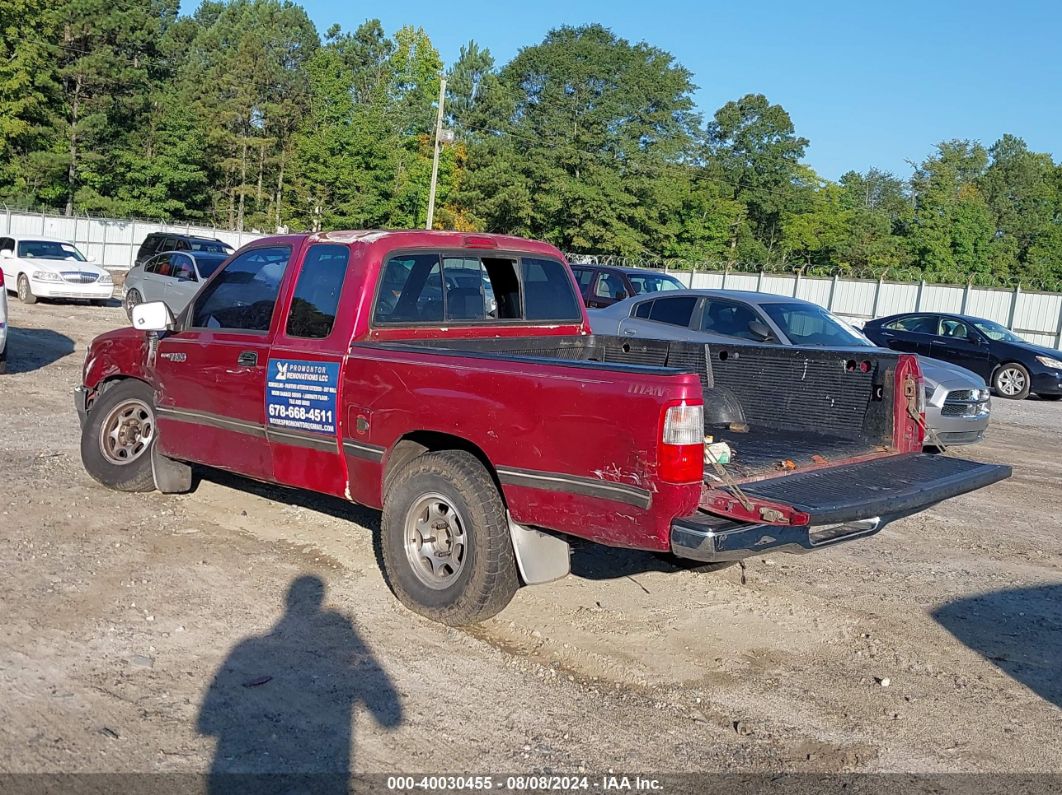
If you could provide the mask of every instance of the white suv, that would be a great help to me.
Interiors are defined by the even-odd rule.
[[[26,237],[0,237],[0,267],[3,273],[6,291],[15,290],[22,303],[33,304],[40,298],[66,298],[85,299],[101,305],[113,295],[113,282],[108,272],[94,263],[72,244],[66,241],[38,236]]]

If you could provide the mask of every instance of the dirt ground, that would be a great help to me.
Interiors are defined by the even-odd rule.
[[[577,549],[570,578],[522,590],[500,617],[465,632],[436,625],[409,613],[391,597],[378,570],[372,543],[376,512],[210,472],[191,495],[117,494],[96,485],[82,469],[72,395],[90,338],[125,321],[120,307],[11,303],[10,370],[0,388],[0,772],[206,771],[213,766],[257,770],[349,763],[352,772],[410,773],[755,771],[1061,772],[1062,759],[1062,404],[1031,400],[1016,404],[996,399],[989,439],[959,454],[1014,465],[1014,478],[892,525],[876,537],[805,556],[780,555],[750,560],[744,585],[737,567],[711,576],[679,570],[646,554],[591,547]]]

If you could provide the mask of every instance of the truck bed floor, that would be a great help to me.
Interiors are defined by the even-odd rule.
[[[731,463],[726,467],[733,475],[742,479],[782,473],[788,470],[781,462],[788,459],[796,465],[797,471],[810,465],[824,463],[813,457],[820,456],[828,461],[835,461],[869,453],[877,449],[874,443],[863,439],[845,438],[807,431],[790,431],[772,428],[752,427],[746,432],[733,432],[726,426],[706,426],[705,433],[712,436],[714,440],[727,442],[732,450]],[[706,467],[706,475],[714,473],[711,467]]]

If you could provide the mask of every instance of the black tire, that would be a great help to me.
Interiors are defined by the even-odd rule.
[[[7,374],[7,355],[9,346],[9,342],[4,348],[0,353],[0,375]]]
[[[670,553],[663,552],[656,553],[659,558],[667,562],[677,568],[699,573],[714,573],[731,567],[737,565],[737,561],[709,562],[703,562],[679,557]]]
[[[142,381],[128,379],[116,383],[101,394],[90,407],[83,429],[80,448],[84,467],[95,480],[111,489],[128,492],[146,492],[155,490],[151,461],[151,449],[157,436],[155,423],[154,396],[152,388]],[[104,451],[104,427],[122,428],[118,435],[129,440],[128,461],[120,464],[120,450]],[[132,424],[142,431],[149,421],[148,442],[137,445],[136,440],[137,433]],[[145,413],[150,416],[146,422],[141,416]],[[123,413],[129,413],[123,421]]]
[[[1048,401],[1055,401],[1062,400],[1062,394],[1043,394],[1037,393],[1038,397],[1043,400]]]
[[[18,277],[17,286],[17,295],[22,302],[28,305],[32,305],[37,303],[38,299],[32,292],[28,277],[24,273]]]
[[[132,311],[135,306],[143,302],[143,298],[137,289],[131,289],[127,291],[123,300],[123,304],[127,315],[130,321],[132,321]]]
[[[492,478],[482,464],[468,452],[450,450],[422,454],[406,464],[390,479],[384,498],[380,545],[384,577],[395,596],[411,610],[443,624],[458,626],[476,623],[496,615],[510,602],[520,585],[504,504]],[[422,557],[415,550],[429,549],[429,543],[416,527],[415,512],[426,500],[449,506],[451,512],[443,514],[443,527],[431,524],[431,532],[441,540],[431,539],[431,549]],[[449,547],[456,566],[440,567],[443,574],[433,578],[428,560],[451,535],[450,523],[459,528],[465,543]],[[429,506],[423,526],[427,529],[433,515]],[[407,526],[411,551],[407,554]]]
[[[1015,362],[1009,362],[1000,366],[993,375],[993,387],[999,396],[1005,399],[1021,400],[1029,396],[1031,386],[1029,371],[1022,365]]]

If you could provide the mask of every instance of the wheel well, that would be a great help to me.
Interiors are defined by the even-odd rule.
[[[148,382],[133,376],[119,375],[114,375],[103,379],[88,393],[86,404],[86,411],[90,410],[95,401],[106,391],[121,382],[129,380],[137,380],[141,381],[149,386]]]
[[[406,464],[424,453],[448,450],[459,450],[467,452],[477,458],[490,475],[501,494],[500,482],[492,464],[487,456],[478,446],[464,438],[440,432],[428,431],[416,431],[405,435],[392,447],[386,458],[383,476],[383,488],[385,493],[390,478]]]

